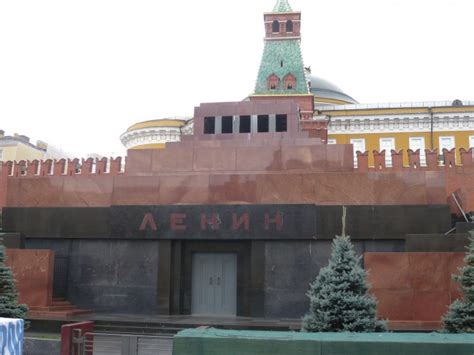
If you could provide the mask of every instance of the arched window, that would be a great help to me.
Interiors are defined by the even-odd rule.
[[[292,33],[293,31],[293,22],[290,20],[288,20],[286,24],[286,32],[288,33]]]
[[[295,76],[290,73],[288,73],[283,79],[284,83],[284,87],[288,90],[291,90],[295,88],[296,86],[296,80]]]
[[[280,32],[280,25],[278,21],[276,20],[274,20],[272,24],[272,31],[273,33],[277,33]]]
[[[280,80],[278,76],[275,74],[271,74],[267,79],[267,85],[268,89],[273,90],[274,90],[278,89],[280,84]]]

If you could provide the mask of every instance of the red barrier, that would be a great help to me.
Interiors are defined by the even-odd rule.
[[[79,354],[79,347],[81,345],[73,341],[75,337],[80,343],[81,337],[84,341],[86,333],[91,333],[94,329],[94,322],[87,321],[73,324],[62,325],[61,329],[61,350],[60,355],[64,355]],[[92,351],[85,351],[84,354],[87,355],[92,355]]]

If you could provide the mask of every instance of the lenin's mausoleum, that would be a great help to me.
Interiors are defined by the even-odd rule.
[[[159,149],[129,150],[126,159],[4,162],[0,174],[0,205],[7,247],[8,261],[15,271],[22,302],[30,305],[30,317],[71,317],[106,314],[173,316],[194,315],[261,318],[270,320],[299,319],[308,311],[307,287],[328,260],[333,237],[342,233],[342,213],[347,210],[346,229],[370,274],[371,291],[378,299],[378,316],[389,320],[391,328],[408,330],[437,329],[448,305],[459,296],[458,287],[450,278],[462,263],[469,229],[469,212],[474,211],[474,163],[472,149],[389,150],[354,153],[353,144],[327,144],[329,122],[315,107],[315,95],[308,82],[300,49],[300,13],[292,10],[286,1],[279,1],[273,11],[265,14],[265,48],[254,93],[243,102],[203,103],[194,109],[192,133]],[[355,104],[351,97],[336,98]],[[458,105],[455,110],[469,109]]]

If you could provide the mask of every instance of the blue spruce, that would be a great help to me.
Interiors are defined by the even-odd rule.
[[[366,271],[361,267],[361,258],[357,256],[349,237],[343,236],[334,238],[329,264],[321,270],[314,282],[310,285],[310,289],[307,294],[310,300],[310,313],[303,318],[302,331],[313,332],[381,332],[386,331],[386,323],[377,319],[376,308],[377,302],[375,298],[368,293],[369,288]]]
[[[454,333],[474,333],[474,236],[471,232],[470,240],[470,244],[468,248],[468,252],[464,258],[465,266],[460,269],[460,275],[453,276],[454,280],[460,283],[463,296],[463,298],[455,301],[450,305],[448,312],[443,319],[444,327],[447,332]]]

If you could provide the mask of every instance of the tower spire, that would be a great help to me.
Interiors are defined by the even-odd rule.
[[[277,0],[277,1],[273,9],[273,12],[292,12],[292,9],[288,1],[289,0]]]
[[[297,11],[293,11],[287,0],[277,0],[273,12],[264,14],[265,34],[265,45],[254,94],[257,95],[284,95],[289,96],[310,94],[304,68],[300,45],[301,35],[301,13]]]

